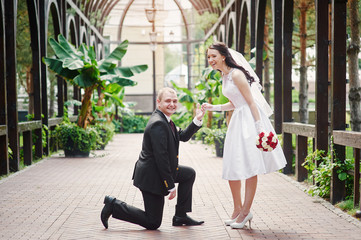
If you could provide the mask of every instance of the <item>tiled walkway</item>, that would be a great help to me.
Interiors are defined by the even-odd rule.
[[[311,197],[303,192],[302,186],[283,174],[276,173],[260,176],[259,183],[252,211],[254,215],[251,229],[235,230],[225,226],[223,220],[228,219],[232,209],[232,199],[227,182],[221,179],[222,158],[216,158],[214,153],[199,142],[181,143],[180,158],[181,164],[191,166],[197,170],[197,178],[194,186],[193,211],[190,216],[199,220],[205,220],[205,225],[190,227],[172,227],[171,222],[174,211],[175,200],[166,200],[163,222],[159,230],[153,231],[144,230],[142,227],[110,218],[109,229],[105,230],[101,224],[100,217],[104,196],[109,194],[143,209],[140,191],[132,185],[131,177],[134,165],[140,151],[142,134],[116,135],[105,151],[98,151],[89,158],[79,158],[69,159],[62,156],[48,158],[0,182],[0,239],[163,239],[356,239],[361,239],[361,225],[358,220],[349,217],[319,198]]]

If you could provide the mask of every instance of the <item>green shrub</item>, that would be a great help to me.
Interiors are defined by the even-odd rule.
[[[143,133],[149,119],[149,117],[148,116],[136,115],[128,116],[130,115],[124,115],[122,118],[122,132],[127,133]]]
[[[96,130],[90,126],[86,129],[81,128],[74,123],[67,122],[63,122],[55,128],[55,134],[59,142],[60,147],[64,150],[74,151],[87,152],[96,148],[97,138],[99,138],[98,134]]]
[[[97,132],[99,137],[97,139],[97,144],[96,148],[97,150],[102,149],[107,145],[109,141],[113,138],[115,130],[115,126],[111,123],[96,123],[96,124],[92,126]]]
[[[332,172],[334,168],[337,172],[337,176],[341,181],[345,181],[346,191],[346,198],[350,198],[352,196],[353,186],[353,176],[348,174],[348,170],[353,169],[353,160],[347,159],[343,162],[337,159],[332,164],[331,157],[332,159],[331,153],[325,154],[325,151],[321,150],[317,150],[307,156],[303,165],[308,171],[310,180],[314,179],[314,185],[309,189],[308,193],[312,195],[317,195],[323,198],[330,198],[331,182]],[[316,162],[319,162],[317,167]]]

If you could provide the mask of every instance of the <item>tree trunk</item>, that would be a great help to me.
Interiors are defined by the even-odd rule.
[[[358,12],[359,11],[358,2],[357,0],[349,0],[348,5],[350,21],[351,35],[351,42],[347,48],[348,62],[349,84],[349,99],[351,118],[350,123],[353,131],[361,131],[361,108],[360,104],[361,96],[361,92],[360,81],[358,71],[358,55],[360,48],[360,34],[359,30],[360,24],[360,20]]]
[[[267,102],[270,104],[270,90],[271,86],[270,81],[270,68],[269,51],[267,47],[265,47],[264,46],[264,50],[267,56],[264,62],[264,80],[263,84],[264,90],[264,96]],[[269,37],[268,33],[269,29],[269,26],[266,22],[264,29],[264,44],[267,46],[268,46],[269,42]],[[266,15],[267,17],[267,14]]]
[[[85,88],[84,96],[83,96],[81,108],[80,113],[78,119],[78,126],[84,128],[85,130],[87,126],[89,119],[88,121],[91,111],[91,98],[94,88],[95,87],[87,87],[89,88]]]
[[[308,123],[308,88],[307,71],[306,54],[307,38],[306,21],[307,5],[305,0],[301,0],[299,8],[300,8],[300,65],[300,70],[299,93],[299,112],[300,122],[303,123]]]
[[[33,76],[31,72],[31,66],[28,66],[26,72],[26,86],[27,84],[26,90],[28,94],[29,98],[28,110],[28,114],[34,114],[34,95],[33,80]]]
[[[100,86],[97,87],[98,97],[97,106],[102,106],[102,103],[105,96],[103,92],[102,91]],[[102,112],[99,112],[97,113],[99,118],[102,118],[103,117]]]

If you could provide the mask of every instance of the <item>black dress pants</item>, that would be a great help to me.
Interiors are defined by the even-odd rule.
[[[144,211],[135,207],[131,206],[124,202],[120,200],[116,199],[113,205],[113,211],[112,215],[114,218],[137,224],[145,228],[150,230],[154,230],[158,228],[161,224],[163,215],[164,201],[164,196],[151,193],[147,191],[142,190],[143,199],[144,203]],[[192,189],[195,178],[195,173],[194,169],[186,166],[178,166],[178,173],[175,180],[176,183],[179,183],[177,196],[176,215],[184,215],[192,210],[191,206],[192,202]]]

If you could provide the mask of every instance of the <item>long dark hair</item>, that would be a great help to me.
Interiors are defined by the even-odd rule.
[[[250,85],[251,85],[252,82],[255,82],[254,78],[253,78],[247,70],[243,67],[237,64],[233,58],[232,57],[229,51],[227,46],[222,42],[216,42],[218,43],[214,43],[208,47],[207,51],[208,53],[208,49],[213,49],[218,51],[221,55],[225,57],[225,62],[227,66],[241,70],[245,75]]]

